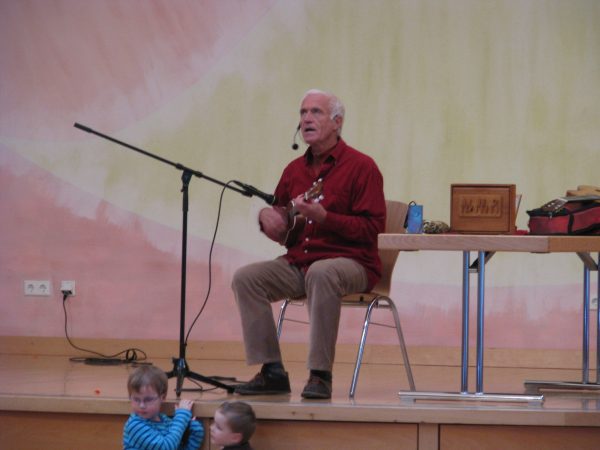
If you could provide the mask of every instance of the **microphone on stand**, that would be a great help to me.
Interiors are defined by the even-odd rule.
[[[233,179],[233,183],[234,183],[246,190],[246,192],[252,195],[256,196],[260,198],[270,205],[275,205],[277,198],[273,195],[265,193],[250,185],[241,182]]]
[[[293,150],[297,150],[299,147],[300,146],[296,143],[296,139],[297,135],[301,128],[301,124],[298,124],[296,131],[293,137],[293,143],[291,146],[291,147]]]

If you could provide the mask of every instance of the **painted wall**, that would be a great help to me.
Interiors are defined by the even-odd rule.
[[[386,196],[425,204],[425,218],[449,221],[449,189],[454,182],[515,183],[523,198],[517,222],[520,229],[527,229],[527,211],[581,184],[600,184],[600,3],[594,0],[368,0],[149,1],[5,0],[0,2],[0,335],[63,336],[64,326],[60,280],[76,280],[76,296],[68,301],[69,331],[72,337],[179,338],[181,223],[181,174],[175,168],[73,127],[76,122],[224,182],[237,179],[271,192],[284,165],[297,155],[288,148],[297,122],[300,97],[308,88],[318,87],[336,92],[347,106],[344,139],[374,157],[384,174]],[[211,288],[207,305],[189,337],[193,340],[240,340],[238,313],[228,285],[234,270],[244,263],[278,255],[282,249],[259,234],[254,220],[262,201],[226,191],[220,204],[221,186],[195,177],[190,184],[187,314],[189,326]],[[581,321],[581,262],[573,255],[497,255],[488,266],[486,345],[497,347],[579,348]],[[395,273],[394,296],[402,315],[408,345],[460,345],[460,253],[402,253]],[[23,280],[52,280],[53,296],[41,298],[23,296]],[[354,342],[362,311],[344,312],[340,342]],[[306,341],[306,330],[290,327],[285,340]],[[376,342],[393,342],[393,335],[373,333]],[[219,225],[212,256],[209,249],[217,221]]]

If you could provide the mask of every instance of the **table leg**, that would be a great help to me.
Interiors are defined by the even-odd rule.
[[[477,261],[470,265],[470,251],[463,251],[462,308],[462,344],[461,367],[461,393],[410,391],[400,391],[398,394],[401,400],[410,402],[418,400],[453,400],[487,402],[525,402],[537,404],[543,402],[543,395],[501,394],[488,394],[483,392],[483,384],[484,316],[485,270],[485,265],[495,252],[490,252],[479,251]],[[471,394],[468,390],[468,364],[469,342],[469,289],[471,272],[478,272],[478,299],[477,322],[477,363],[476,392]]]
[[[600,308],[598,308],[598,302],[600,302],[600,253],[598,253],[597,261],[596,265],[597,279],[596,306],[597,304],[596,317],[596,334],[597,338],[596,343],[596,384],[600,384]]]
[[[600,253],[598,253],[598,258],[596,264],[596,384],[600,384],[600,308],[598,308],[598,302],[600,302]]]
[[[484,337],[484,322],[485,286],[485,252],[479,250],[478,255],[478,283],[477,306],[477,344],[476,353],[476,394],[483,394],[483,371]]]
[[[468,371],[469,349],[469,308],[470,266],[470,251],[464,251],[463,254],[462,304],[462,339],[461,362],[461,393],[468,393]]]
[[[598,272],[598,294],[600,294],[600,252],[596,263],[587,251],[578,253],[578,255],[583,262],[584,267],[583,274],[583,308],[582,331],[582,382],[536,381],[525,381],[526,392],[538,392],[542,389],[559,390],[592,390],[596,391],[600,390],[600,380],[598,377],[600,366],[600,357],[598,349],[600,349],[600,338],[598,334],[600,331],[600,311],[597,312],[596,318],[597,348],[596,368],[597,372],[595,384],[589,381],[589,322],[590,300],[590,272],[594,271]]]
[[[589,297],[590,293],[590,269],[584,264],[583,281],[583,308],[582,339],[582,383],[587,384],[589,381],[589,323],[590,301]]]

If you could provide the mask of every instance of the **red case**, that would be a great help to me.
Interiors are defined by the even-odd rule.
[[[531,234],[544,235],[600,235],[600,203],[596,202],[575,202],[565,204],[559,211],[552,213],[538,208],[527,212],[530,217],[528,225]]]

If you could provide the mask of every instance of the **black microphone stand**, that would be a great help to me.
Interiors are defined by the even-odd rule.
[[[229,393],[234,392],[234,386],[230,386],[212,378],[201,375],[190,370],[185,358],[186,353],[185,328],[186,284],[187,240],[187,222],[189,197],[188,194],[188,189],[192,176],[200,178],[204,178],[212,182],[237,192],[250,198],[253,194],[246,189],[242,190],[234,187],[189,168],[181,164],[176,163],[96,131],[88,127],[75,123],[74,126],[84,131],[91,133],[165,163],[170,165],[183,172],[181,177],[182,181],[182,210],[183,214],[182,235],[181,278],[180,323],[179,352],[179,357],[172,359],[174,365],[172,370],[167,373],[168,378],[177,377],[176,390],[177,398],[181,394],[184,379],[189,378],[212,385],[216,387],[225,389]]]

